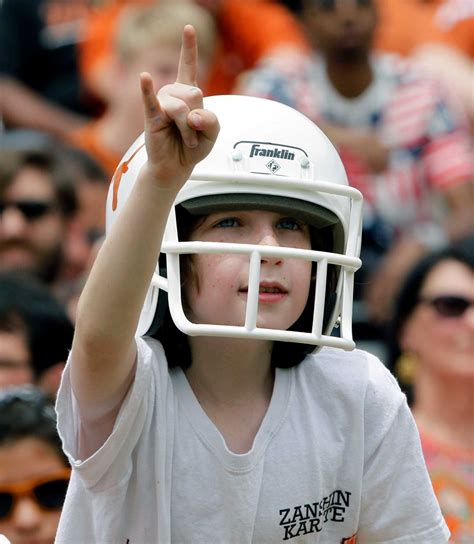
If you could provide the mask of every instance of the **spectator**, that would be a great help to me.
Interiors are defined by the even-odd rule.
[[[88,102],[79,79],[76,60],[76,48],[80,25],[90,8],[89,0],[70,0],[66,2],[51,0],[3,0],[1,7],[0,30],[0,108],[3,121],[7,129],[22,128],[39,130],[55,136],[62,137],[71,129],[85,122],[85,115],[91,112],[92,105]]]
[[[213,19],[206,10],[188,2],[161,2],[157,5],[128,7],[122,12],[116,41],[116,62],[110,75],[113,85],[110,90],[106,110],[100,118],[73,132],[70,137],[73,144],[84,149],[96,158],[111,177],[124,153],[143,130],[143,115],[140,91],[137,81],[139,73],[145,70],[150,71],[160,87],[175,80],[180,48],[181,30],[187,22],[192,21],[199,30],[200,42],[201,70],[199,80],[203,80],[215,48],[215,32]]]
[[[44,544],[53,544],[70,474],[67,461],[61,450],[61,445],[56,429],[56,421],[54,409],[40,391],[33,387],[22,387],[0,391],[0,533],[6,536],[12,544],[20,544],[32,542]]]
[[[54,399],[59,386],[62,371],[72,342],[73,326],[64,308],[52,295],[46,287],[30,278],[3,272],[0,276],[0,337],[2,341],[0,345],[0,387],[35,382],[50,398]]]
[[[472,177],[468,130],[459,111],[452,106],[436,82],[421,75],[400,59],[393,56],[373,53],[371,46],[377,20],[375,5],[372,1],[304,1],[301,19],[313,41],[314,51],[311,58],[272,58],[242,81],[241,92],[276,99],[298,109],[320,124],[340,151],[351,183],[363,192],[366,204],[365,233],[363,245],[363,259],[366,264],[358,281],[370,283],[365,296],[371,318],[384,324],[388,319],[394,291],[407,269],[423,252],[472,230]],[[372,252],[374,264],[369,268],[368,250]]]
[[[421,436],[424,453],[435,491],[452,534],[452,543],[474,542],[474,439],[472,431],[474,427],[473,397],[474,385],[474,237],[425,257],[415,265],[404,281],[397,299],[393,324],[392,369],[409,396]]]
[[[78,205],[73,170],[56,151],[41,150],[27,151],[3,150],[0,153],[0,270],[27,271],[45,282],[54,290],[61,282],[78,274],[85,265],[91,247],[77,218]]]

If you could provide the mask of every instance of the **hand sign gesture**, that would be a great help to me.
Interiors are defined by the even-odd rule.
[[[194,166],[210,153],[219,131],[219,124],[216,117],[212,112],[203,109],[203,96],[201,91],[196,85],[196,79],[198,56],[195,29],[190,25],[186,25],[183,30],[182,43],[176,83],[165,86],[155,95],[151,76],[147,73],[141,73],[141,87],[145,118],[145,139],[148,158],[147,169],[162,187],[174,188],[177,192],[189,177]]]

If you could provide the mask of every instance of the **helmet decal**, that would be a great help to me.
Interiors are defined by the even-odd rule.
[[[240,155],[241,160],[248,160],[249,167],[248,170],[253,173],[273,174],[290,177],[295,176],[300,168],[302,163],[308,164],[308,155],[303,149],[290,145],[271,142],[247,141],[240,141],[234,144],[234,151],[233,155],[234,159]]]
[[[118,201],[118,193],[121,180],[123,174],[127,172],[129,168],[129,164],[140,150],[146,145],[143,143],[133,152],[129,158],[120,162],[113,176],[112,181],[113,192],[112,207],[113,212],[117,209]]]

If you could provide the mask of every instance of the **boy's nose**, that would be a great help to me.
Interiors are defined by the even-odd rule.
[[[260,233],[259,238],[258,244],[260,245],[275,246],[280,246],[280,244],[278,239],[274,231],[269,229]]]
[[[280,243],[274,231],[272,230],[265,230],[261,235],[258,244],[261,245],[276,247],[280,247]],[[262,256],[261,263],[274,264],[278,264],[282,262],[282,258],[280,257]]]

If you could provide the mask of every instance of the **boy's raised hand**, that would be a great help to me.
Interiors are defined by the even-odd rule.
[[[146,166],[149,172],[163,188],[173,188],[179,190],[180,186],[188,179],[194,166],[210,152],[219,132],[219,124],[215,114],[203,108],[203,94],[196,84],[197,64],[198,59],[195,29],[190,25],[186,25],[183,30],[181,52],[176,83],[164,86],[156,97],[151,76],[147,73],[142,73],[140,79],[145,118],[145,139],[148,158]]]

